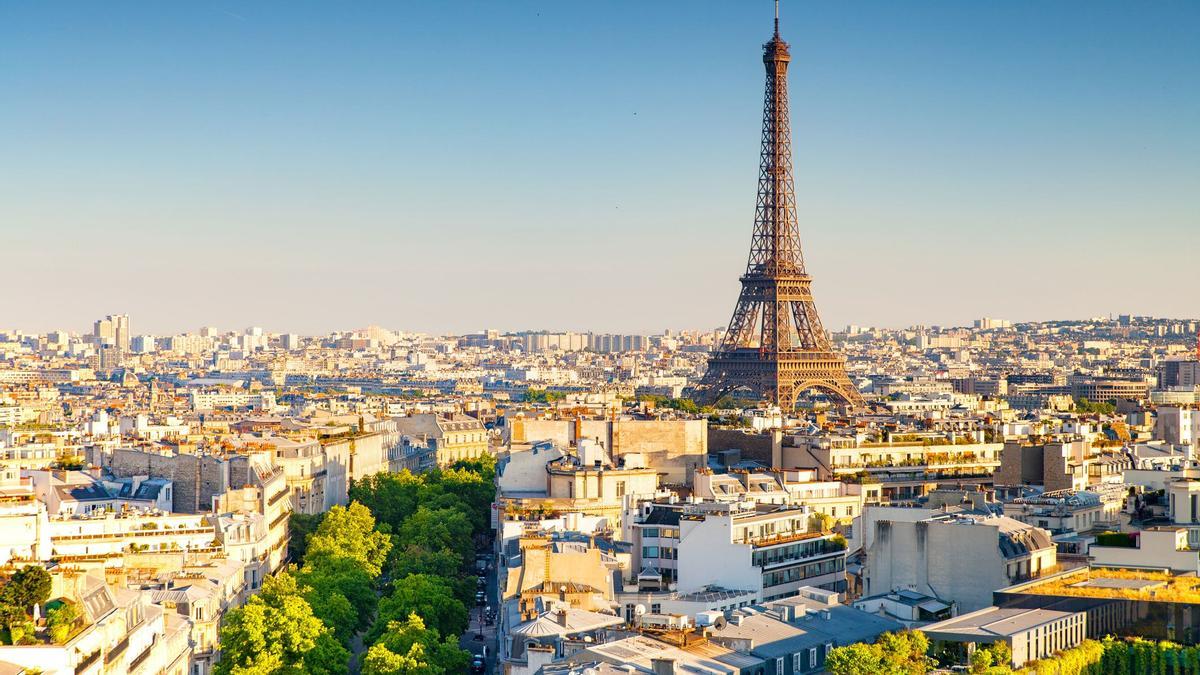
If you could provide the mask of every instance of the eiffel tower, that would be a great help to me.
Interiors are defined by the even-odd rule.
[[[741,276],[741,293],[721,345],[709,360],[707,372],[695,389],[694,397],[710,403],[735,390],[744,390],[761,399],[768,399],[785,410],[794,408],[799,395],[813,388],[848,406],[863,405],[863,399],[847,375],[844,357],[834,352],[817,313],[811,291],[811,277],[806,273],[797,220],[793,181],[787,84],[787,69],[790,59],[788,44],[780,38],[777,0],[774,37],[762,47],[766,78],[756,216],[746,273]]]

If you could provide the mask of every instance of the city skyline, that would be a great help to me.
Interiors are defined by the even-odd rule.
[[[0,84],[16,94],[0,116],[13,176],[0,187],[0,222],[12,278],[30,281],[0,299],[1,324],[29,330],[86,330],[87,321],[111,312],[129,313],[136,333],[178,333],[205,324],[266,327],[312,335],[371,324],[436,333],[523,327],[641,332],[672,326],[715,327],[727,320],[752,223],[760,79],[757,46],[770,36],[770,4],[614,3],[601,9],[530,3],[347,9],[333,18],[315,9],[107,6],[6,7],[0,29]],[[964,7],[945,4],[793,7],[783,4],[783,36],[793,44],[792,119],[800,226],[826,325],[960,325],[985,314],[1017,321],[1127,313],[1185,317],[1193,306],[1185,292],[1200,280],[1185,243],[1198,218],[1187,187],[1198,183],[1195,73],[1200,51],[1187,33],[1200,14],[1195,6],[1128,8],[1115,3],[1045,7]],[[1126,256],[1132,235],[1153,250],[1136,258]]]

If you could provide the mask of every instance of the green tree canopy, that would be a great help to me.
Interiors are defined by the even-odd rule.
[[[47,612],[47,624],[52,643],[63,644],[67,641],[80,614],[78,606],[73,602],[68,601]]]
[[[453,637],[442,639],[437,631],[426,627],[420,617],[412,613],[405,621],[391,621],[376,643],[370,649],[364,662],[363,675],[381,675],[406,674],[437,675],[466,672],[469,662],[469,654],[460,648]]]
[[[424,574],[413,574],[400,579],[394,583],[392,594],[380,601],[377,622],[367,642],[375,642],[392,621],[404,621],[411,613],[419,616],[428,627],[448,636],[461,634],[468,627],[468,609],[456,595],[456,588],[452,581],[443,577]]]
[[[925,655],[929,645],[924,634],[918,631],[902,631],[894,633],[886,632],[880,635],[875,644],[858,643],[833,649],[825,660],[825,668],[833,675],[923,675],[931,669],[933,660]]]
[[[374,578],[359,560],[348,557],[311,556],[297,574],[301,585],[309,588],[305,595],[319,616],[338,633],[339,638],[367,628],[379,602],[374,589]],[[353,615],[347,615],[338,599],[340,595],[354,611]],[[327,609],[319,605],[321,599],[330,599],[334,606]]]
[[[0,592],[0,602],[17,607],[28,613],[32,611],[33,605],[45,603],[49,599],[51,591],[51,579],[49,573],[42,567],[38,565],[28,565],[15,572]]]
[[[380,523],[387,523],[393,532],[415,511],[419,502],[418,496],[425,483],[424,476],[414,474],[406,469],[397,473],[383,472],[374,474],[356,482],[350,488],[350,499],[366,506]]]
[[[289,519],[289,542],[288,547],[289,559],[298,563],[303,560],[307,550],[307,538],[316,531],[325,514],[314,514],[292,513]]]
[[[320,672],[325,673],[346,672],[350,654],[333,638],[330,630],[313,614],[311,606],[301,595],[301,589],[292,575],[285,571],[271,577],[267,577],[260,592],[252,597],[242,606],[226,613],[220,633],[222,656],[215,669],[216,675],[264,675],[282,673]]]
[[[833,649],[826,658],[824,666],[833,675],[879,675],[882,671],[882,656],[877,645],[860,643],[855,643],[850,645]]]
[[[320,564],[320,560],[342,557],[357,561],[372,578],[379,576],[392,545],[387,535],[375,529],[376,520],[368,508],[357,502],[351,502],[348,507],[336,506],[329,510],[315,532],[308,538],[308,548],[305,558],[305,565]]]
[[[443,550],[453,551],[461,561],[459,569],[443,569],[442,574],[458,572],[462,564],[473,557],[472,528],[468,519],[460,509],[430,509],[422,505],[411,517],[406,520],[396,532],[395,541],[398,548],[406,550],[415,545],[434,551]]]

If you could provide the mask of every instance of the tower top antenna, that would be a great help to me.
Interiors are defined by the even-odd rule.
[[[779,0],[775,0],[774,34],[777,38],[779,35]]]

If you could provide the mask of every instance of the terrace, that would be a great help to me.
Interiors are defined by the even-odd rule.
[[[1119,569],[1086,568],[1033,583],[1019,589],[1022,594],[1103,599],[1116,599],[1200,604],[1200,578],[1153,571]]]

